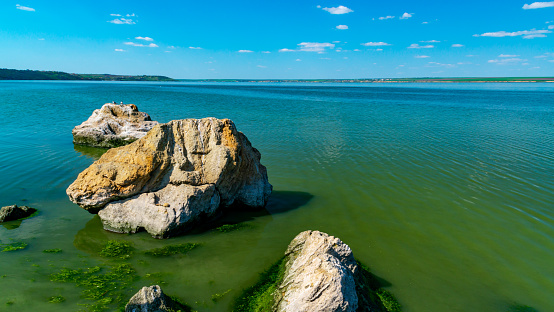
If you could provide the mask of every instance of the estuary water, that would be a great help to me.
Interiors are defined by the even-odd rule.
[[[524,306],[543,312],[554,310],[554,84],[222,84],[83,82],[0,82],[0,205],[28,205],[40,209],[38,217],[0,225],[0,244],[27,243],[26,249],[0,253],[0,311],[69,311],[101,309],[92,307],[81,285],[50,281],[52,274],[64,268],[81,269],[97,266],[105,270],[114,263],[130,263],[138,277],[121,291],[127,299],[143,286],[159,283],[166,292],[176,296],[199,311],[230,311],[235,298],[282,255],[291,239],[303,230],[320,230],[340,238],[351,247],[356,258],[366,264],[403,306],[403,311],[508,311]],[[244,228],[226,233],[208,229],[168,240],[155,240],[146,233],[124,235],[104,231],[98,218],[70,202],[64,191],[77,175],[102,154],[102,150],[73,146],[71,129],[88,118],[93,110],[110,101],[133,103],[157,121],[205,117],[230,118],[260,152],[275,191],[266,210],[226,216],[220,223],[242,223]],[[127,241],[136,249],[131,257],[123,260],[106,259],[99,253],[108,240]],[[144,250],[182,243],[201,243],[197,248],[184,255],[155,258],[144,254]],[[57,253],[43,253],[48,249],[62,249]],[[106,301],[112,311],[118,303]],[[52,298],[59,296],[65,298],[56,304]]]

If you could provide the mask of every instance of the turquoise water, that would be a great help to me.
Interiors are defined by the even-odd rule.
[[[139,278],[122,292],[129,296],[145,285],[160,283],[164,290],[191,304],[197,311],[227,311],[242,289],[255,283],[258,274],[278,260],[295,234],[308,229],[321,230],[338,237],[351,246],[355,256],[370,267],[373,273],[385,280],[406,311],[508,311],[511,304],[529,305],[538,311],[554,311],[554,84],[374,84],[370,85],[326,84],[214,84],[152,83],[10,82],[0,82],[0,205],[25,204],[41,209],[40,216],[0,227],[0,243],[23,242],[30,244],[23,250],[0,253],[0,311],[74,311],[87,308],[80,288],[70,283],[51,282],[49,276],[64,267],[79,268],[124,262],[133,265]],[[88,118],[93,110],[110,101],[133,103],[162,123],[174,119],[211,117],[230,118],[260,152],[275,192],[266,210],[230,216],[221,222],[243,222],[247,227],[228,233],[206,230],[170,240],[154,240],[146,234],[122,235],[103,231],[98,218],[69,202],[64,189],[103,151],[73,147],[71,129]],[[103,259],[99,252],[108,240],[132,242],[136,253],[128,260]],[[148,257],[142,251],[164,245],[190,242],[203,244],[188,254],[161,258]],[[63,303],[48,303],[50,296],[65,296]],[[44,249],[62,248],[62,253],[44,254]],[[214,302],[211,295],[227,293]]]

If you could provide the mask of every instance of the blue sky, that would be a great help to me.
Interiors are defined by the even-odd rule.
[[[87,1],[3,0],[0,4],[0,68],[55,70],[78,73],[92,73],[165,75],[175,78],[276,78],[380,78],[403,77],[531,76],[554,76],[554,2],[510,1],[337,1],[333,0],[287,1],[227,1],[215,0],[193,1]]]

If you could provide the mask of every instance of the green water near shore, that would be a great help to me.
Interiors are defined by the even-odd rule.
[[[176,295],[199,311],[228,311],[241,290],[255,284],[258,275],[281,257],[292,237],[307,229],[323,231],[340,238],[352,248],[355,256],[385,280],[406,311],[507,311],[512,303],[530,305],[538,311],[554,311],[554,183],[551,176],[554,171],[554,86],[542,84],[512,86],[491,84],[378,86],[234,85],[27,82],[0,82],[0,107],[3,118],[0,128],[0,205],[21,204],[38,208],[41,214],[18,224],[0,225],[0,243],[24,242],[30,245],[22,250],[0,253],[0,311],[75,311],[85,307],[80,288],[70,283],[51,282],[49,276],[64,267],[81,268],[130,263],[140,278],[123,291],[131,295],[143,286],[159,282],[166,293]],[[266,211],[241,213],[221,222],[247,224],[244,228],[224,233],[210,229],[167,240],[154,240],[145,233],[123,235],[103,231],[99,219],[69,202],[64,189],[103,151],[72,146],[71,129],[89,117],[93,109],[113,100],[134,104],[160,122],[183,118],[219,117],[232,119],[260,151],[275,191]],[[99,253],[108,240],[128,241],[134,248],[133,256],[125,260],[104,258]],[[143,251],[184,242],[202,244],[186,254],[155,258]],[[67,300],[51,304],[48,298],[61,295]],[[42,253],[47,249],[62,249],[61,253]],[[213,294],[225,294],[220,300],[212,301]]]

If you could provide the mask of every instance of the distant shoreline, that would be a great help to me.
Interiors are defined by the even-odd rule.
[[[438,78],[434,77],[416,78],[369,78],[347,79],[176,79],[164,76],[136,75],[88,74],[79,74],[54,71],[22,70],[8,69],[0,69],[0,80],[44,80],[85,81],[133,81],[178,82],[199,82],[222,83],[329,83],[526,83],[545,82],[554,83],[554,77],[458,77]]]

